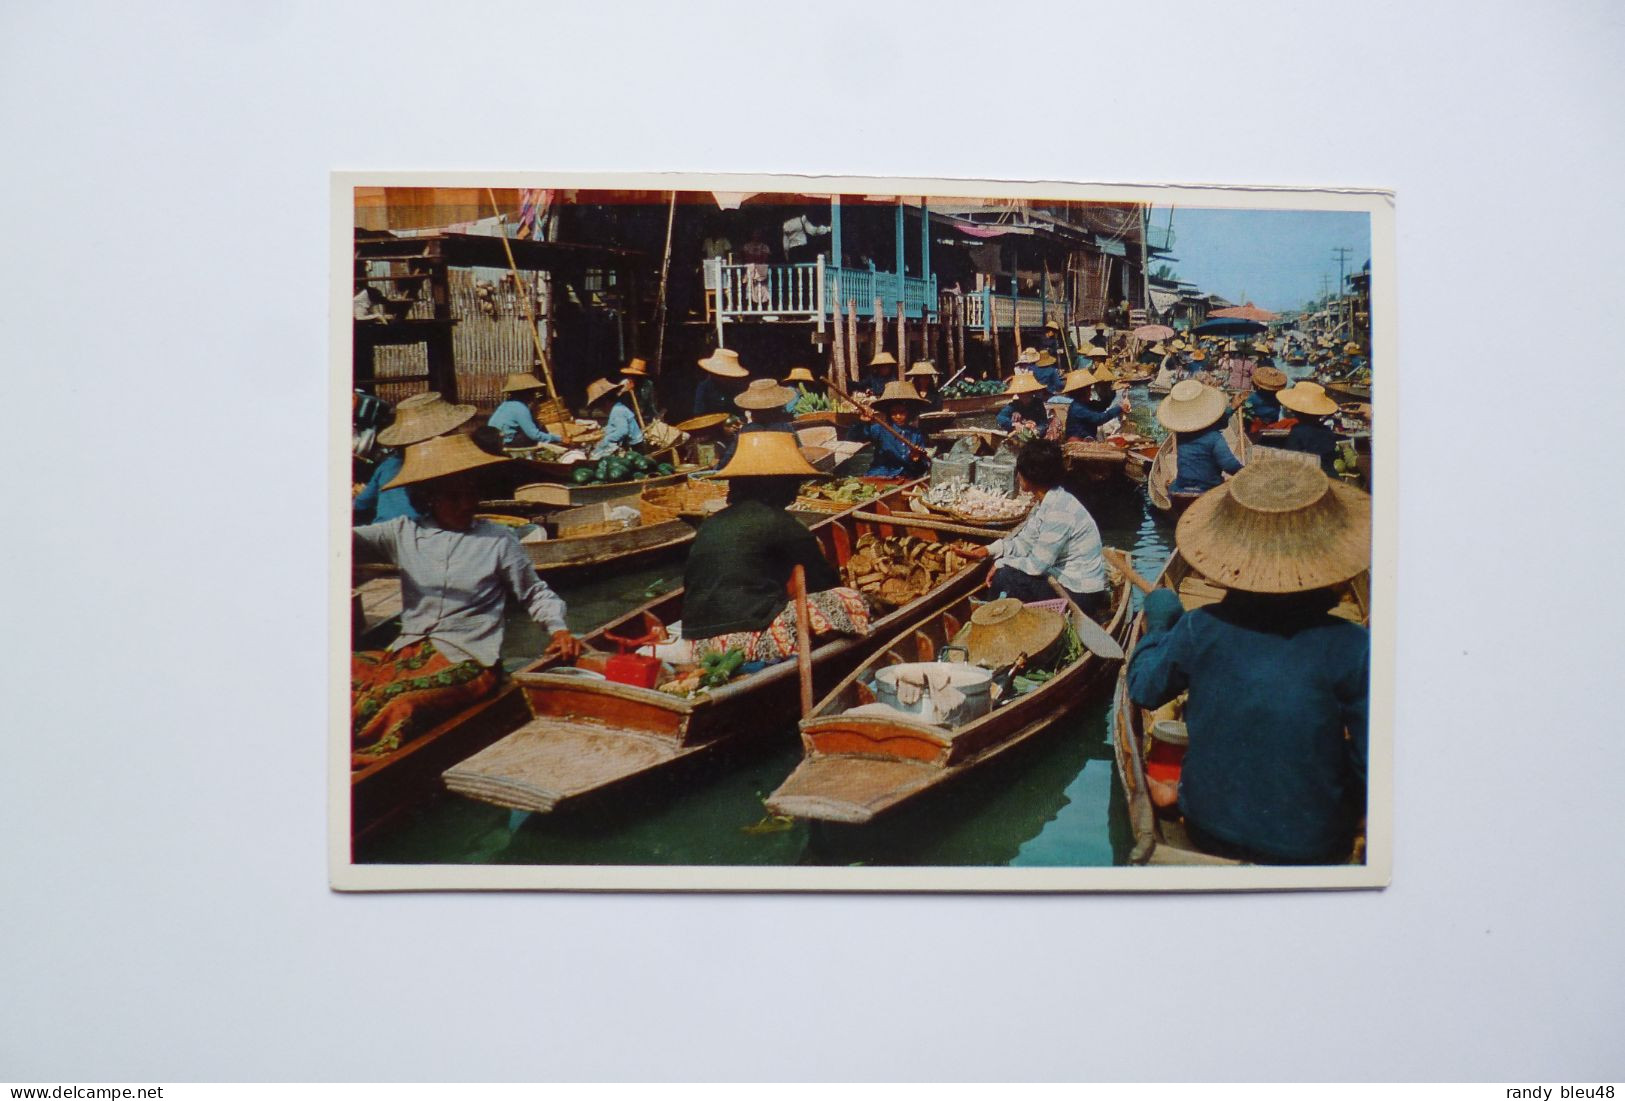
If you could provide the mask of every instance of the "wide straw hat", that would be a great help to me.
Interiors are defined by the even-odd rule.
[[[589,383],[586,392],[586,405],[590,408],[605,398],[621,392],[625,384],[611,382],[602,378]]]
[[[393,422],[378,433],[376,439],[379,444],[391,447],[407,446],[453,431],[469,421],[476,413],[475,405],[454,405],[445,401],[440,393],[431,391],[406,398],[397,405]]]
[[[1117,382],[1117,377],[1113,369],[1103,361],[1096,368],[1093,373],[1093,379],[1094,383],[1104,383],[1111,384]]]
[[[1207,357],[1206,352],[1199,348],[1192,352],[1190,357],[1193,361],[1198,362],[1205,361]]]
[[[787,382],[813,382],[817,381],[809,369],[803,366],[799,366],[791,369],[785,380]]]
[[[470,437],[459,433],[434,437],[406,447],[401,472],[383,488],[393,489],[462,473],[482,467],[510,462],[506,457],[492,455],[480,449]]]
[[[626,366],[621,369],[620,373],[624,375],[639,377],[648,377],[646,360],[634,356]]]
[[[1093,358],[1102,358],[1109,354],[1107,350],[1092,343],[1081,345],[1077,350],[1077,354]]]
[[[1044,322],[1043,328],[1047,330],[1061,331],[1061,327],[1060,323],[1052,319]]]
[[[1020,354],[1017,360],[1018,364],[1036,364],[1039,359],[1039,351],[1034,347],[1026,347]]]
[[[1225,395],[1220,391],[1206,386],[1194,379],[1187,379],[1174,385],[1168,396],[1161,401],[1156,410],[1156,418],[1165,427],[1174,432],[1196,431],[1213,424],[1224,415],[1228,407]]]
[[[1060,613],[1046,608],[1029,607],[1017,598],[1002,598],[983,605],[975,609],[960,641],[966,647],[971,663],[988,668],[999,668],[1010,664],[1020,657],[1038,658],[1055,646],[1064,629],[1064,620]]]
[[[732,459],[716,475],[722,478],[757,476],[779,476],[816,477],[820,474],[801,453],[795,436],[789,432],[767,431],[740,433]]]
[[[1019,371],[1010,378],[1005,392],[1007,396],[1012,396],[1043,391],[1047,389],[1031,372]]]
[[[1034,365],[1040,367],[1050,367],[1055,365],[1058,361],[1052,354],[1047,351],[1042,351],[1034,362]]]
[[[716,413],[698,416],[682,421],[673,426],[676,430],[695,436],[718,429],[728,421],[729,415],[725,413]]]
[[[906,377],[930,376],[934,378],[939,376],[939,372],[930,361],[923,360],[914,362],[906,373]]]
[[[727,348],[719,348],[708,357],[697,361],[699,366],[708,372],[721,377],[736,378],[748,377],[749,372],[740,365],[738,353]]]
[[[896,366],[898,362],[890,352],[884,351],[880,351],[873,356],[869,362],[868,366],[872,367],[881,366]]]
[[[1286,375],[1281,370],[1268,366],[1255,368],[1251,376],[1254,387],[1259,390],[1266,391],[1278,391],[1287,385]]]
[[[1278,399],[1281,405],[1298,412],[1313,416],[1328,416],[1338,411],[1338,404],[1326,394],[1322,385],[1311,382],[1301,381],[1290,387],[1279,392]]]
[[[1361,349],[1357,343],[1351,341],[1344,344],[1343,349],[1344,354],[1352,355],[1360,353]]]
[[[533,374],[528,372],[509,373],[501,389],[502,393],[512,393],[546,389],[545,384]]]
[[[1086,369],[1077,369],[1067,373],[1063,378],[1062,395],[1074,393],[1088,388],[1094,384],[1095,378],[1093,371]]]
[[[1168,350],[1161,340],[1152,344],[1148,350],[1151,354],[1162,355],[1167,353]]]
[[[771,379],[756,379],[751,382],[745,390],[734,398],[734,404],[742,409],[751,410],[782,409],[797,396],[795,391],[779,384]]]
[[[906,381],[895,381],[887,384],[882,395],[873,402],[874,406],[878,408],[889,404],[903,402],[922,404],[929,404],[919,394],[913,385]]]
[[[1192,503],[1178,523],[1175,537],[1180,552],[1200,574],[1222,587],[1260,593],[1291,593],[1323,588],[1349,580],[1370,568],[1370,497],[1362,491],[1326,477],[1319,467],[1282,458],[1261,457],[1253,460],[1231,480],[1211,490]]]

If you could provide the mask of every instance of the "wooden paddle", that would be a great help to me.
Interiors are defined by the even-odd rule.
[[[1092,653],[1107,660],[1121,660],[1125,656],[1121,646],[1109,633],[1074,603],[1064,587],[1053,577],[1046,578],[1054,593],[1080,613],[1071,621],[1074,629],[1084,647]]]
[[[913,527],[972,537],[994,540],[1006,537],[1009,533],[1003,531],[941,521],[918,513],[897,513],[885,514],[862,511],[855,511],[850,515],[855,519],[888,524],[904,527]]]
[[[1116,548],[1103,548],[1103,554],[1135,587],[1148,594],[1154,590],[1155,585],[1147,580],[1134,569],[1126,552]]]
[[[861,417],[875,423],[907,447],[911,456],[929,457],[931,452],[909,440],[899,432],[883,418],[852,398],[831,380],[829,386],[838,396],[854,406]]]
[[[810,715],[814,706],[812,665],[811,660],[811,634],[805,568],[799,564],[793,567],[790,582],[791,592],[795,606],[796,626],[796,660],[800,683],[800,697],[801,713],[803,717]]]

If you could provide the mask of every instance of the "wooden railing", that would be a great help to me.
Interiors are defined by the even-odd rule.
[[[706,262],[705,285],[715,296],[715,309],[721,321],[745,319],[826,320],[832,316],[837,298],[855,303],[859,317],[873,318],[875,299],[880,299],[885,316],[896,317],[897,303],[902,300],[906,316],[917,318],[935,312],[937,299],[936,277],[925,279],[876,270],[872,265],[866,268],[834,268],[821,257],[813,263],[755,265],[712,260]]]
[[[1045,303],[1040,299],[999,294],[985,288],[964,293],[966,328],[989,333],[996,329],[1007,330],[1012,328],[1014,319],[1018,318],[1024,331],[1036,332],[1041,329],[1046,319],[1062,320],[1061,303],[1048,302],[1048,319],[1045,314]]]

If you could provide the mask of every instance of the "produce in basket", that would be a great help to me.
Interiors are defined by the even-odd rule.
[[[871,499],[877,495],[876,486],[855,477],[830,481],[808,481],[803,483],[799,491],[799,497],[818,502],[826,501],[844,505],[852,505]]]
[[[944,579],[972,565],[972,560],[960,554],[949,545],[929,542],[910,536],[881,538],[869,531],[858,537],[854,551],[842,571],[845,584],[860,591],[873,602],[888,607],[901,606],[924,594]]]
[[[1027,493],[1011,496],[985,486],[970,484],[961,479],[951,479],[933,487],[923,495],[922,500],[927,506],[965,519],[981,521],[1007,521],[1017,519],[1029,512],[1033,502],[1032,495]]]

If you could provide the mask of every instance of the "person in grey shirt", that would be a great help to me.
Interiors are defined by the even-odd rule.
[[[542,581],[509,528],[476,518],[479,468],[508,461],[482,451],[465,436],[454,434],[408,446],[402,471],[387,488],[406,487],[420,517],[400,517],[351,529],[354,559],[395,563],[401,573],[403,611],[400,636],[385,650],[352,654],[352,734],[358,763],[392,752],[427,726],[492,691],[499,685],[505,604],[510,597],[551,633],[545,655],[572,662],[582,647],[565,626],[565,602]]]

